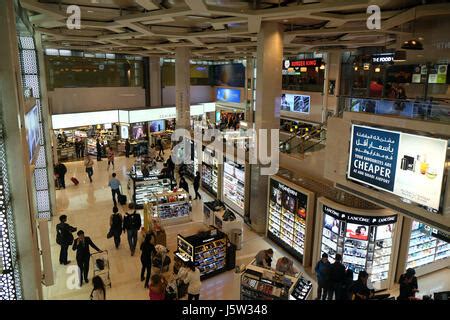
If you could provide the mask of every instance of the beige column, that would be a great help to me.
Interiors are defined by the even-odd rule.
[[[339,92],[340,86],[341,59],[341,51],[331,51],[326,54],[325,60],[324,58],[326,64],[325,69],[325,75],[323,93],[323,111],[322,122],[325,122],[328,112],[335,114],[337,113],[338,103],[337,97]],[[335,86],[333,95],[329,91],[330,81],[334,81]]]
[[[26,135],[24,123],[24,100],[20,74],[18,46],[16,32],[16,15],[13,2],[8,0],[0,0],[0,57],[0,99],[1,119],[4,131],[4,144],[6,151],[6,161],[9,184],[9,191],[11,196],[10,203],[15,224],[15,232],[18,266],[22,284],[22,298],[27,299],[42,299],[41,271],[35,215],[31,199],[33,199],[31,173],[28,159]]]
[[[283,36],[282,26],[274,22],[264,22],[258,35],[257,44],[257,59],[256,64],[257,68],[256,85],[256,107],[254,121],[257,135],[260,129],[268,129],[267,142],[267,147],[263,143],[264,148],[268,147],[271,151],[270,134],[270,129],[279,129],[280,117],[280,109],[282,81]],[[264,232],[266,227],[268,175],[261,175],[262,165],[256,164],[251,164],[250,207],[249,214],[251,225],[256,232]],[[258,150],[262,142],[258,138]]]
[[[190,49],[187,47],[181,47],[176,49],[175,73],[176,95],[176,127],[179,128],[190,129]]]
[[[161,95],[161,74],[160,57],[156,56],[150,56],[149,59],[149,75],[150,81],[149,85],[150,93],[150,107],[157,107],[161,106],[162,102]]]

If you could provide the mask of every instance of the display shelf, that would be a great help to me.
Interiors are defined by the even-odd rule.
[[[199,234],[188,237],[183,237],[178,234],[178,251],[184,253],[189,260],[193,261],[200,271],[202,279],[213,275],[220,272],[225,271],[227,255],[227,239],[225,233],[221,232],[214,228],[214,235],[210,232],[205,234]]]
[[[409,259],[410,257],[410,255],[408,255],[408,263],[414,262],[414,261],[429,257],[434,256],[435,254],[435,250],[431,250],[433,251],[426,254],[422,255],[418,257],[414,257],[414,259]],[[435,249],[434,247],[433,249]],[[427,250],[429,250],[428,248]]]
[[[435,242],[437,239],[427,236],[424,236],[423,239],[419,240],[412,241],[412,243],[410,240],[410,248],[415,246],[422,245],[427,244],[425,243]]]

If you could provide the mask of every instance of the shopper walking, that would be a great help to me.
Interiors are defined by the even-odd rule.
[[[328,254],[324,253],[323,252],[321,260],[319,260],[315,267],[315,271],[317,276],[318,285],[318,289],[317,300],[326,300],[327,298],[329,287],[329,280],[330,264],[328,260]]]
[[[164,156],[164,148],[162,142],[161,136],[158,136],[156,143],[156,144],[159,149],[159,157],[161,157],[161,152]]]
[[[81,230],[77,232],[78,238],[74,242],[72,248],[76,252],[76,256],[77,264],[79,268],[80,280],[80,287],[83,283],[83,278],[86,283],[88,283],[88,278],[90,258],[90,251],[89,247],[94,248],[98,252],[102,251],[91,241],[90,237],[85,237],[84,232]]]
[[[116,178],[116,173],[113,173],[112,176],[111,180],[110,180],[108,185],[111,189],[114,206],[115,207],[117,207],[117,202],[118,198],[121,193],[120,191],[121,185],[120,181]],[[116,194],[117,196],[117,201],[116,198]]]
[[[187,265],[189,269],[187,274],[184,280],[185,283],[189,285],[187,290],[188,294],[188,300],[199,300],[200,293],[201,287],[201,282],[200,278],[201,274],[199,269],[195,267],[194,263],[190,260]]]
[[[83,158],[84,156],[85,151],[86,143],[85,139],[81,139],[80,142],[80,158]]]
[[[116,206],[114,207],[113,208],[113,213],[110,218],[110,228],[109,237],[114,237],[114,241],[116,249],[118,249],[120,245],[121,239],[121,235],[123,228],[123,220],[122,216],[119,212],[119,210]]]
[[[417,279],[415,276],[415,270],[412,268],[407,268],[406,273],[401,275],[399,280],[400,288],[400,294],[398,298],[398,300],[416,300],[415,293],[419,292],[418,287]]]
[[[96,276],[92,279],[93,289],[90,295],[90,300],[106,300],[106,290],[105,285],[101,277],[100,276]]]
[[[97,161],[101,161],[102,155],[102,145],[100,143],[99,139],[97,139],[96,144],[97,160]]]
[[[194,200],[197,200],[198,197],[201,201],[201,196],[198,191],[200,187],[200,173],[197,171],[195,176],[193,185],[194,185],[195,196]]]
[[[67,168],[66,167],[63,163],[60,162],[59,161],[55,167],[55,172],[58,178],[58,180],[60,188],[64,188],[65,190],[65,176],[67,172]]]
[[[134,211],[133,214],[126,213],[124,220],[123,226],[124,232],[126,231],[131,254],[132,257],[134,255],[137,242],[138,231],[140,230],[142,223],[141,216]]]
[[[126,158],[130,158],[129,157],[131,146],[129,140],[130,139],[126,139],[125,144],[125,154]]]
[[[151,282],[149,290],[149,294],[150,300],[164,300],[165,298],[165,292],[167,284],[167,282],[163,275],[156,274],[151,277]]]
[[[108,151],[107,157],[108,159],[108,165],[107,170],[109,170],[110,166],[111,163],[112,165],[113,171],[114,169],[114,156],[115,158],[114,152],[111,146]]]
[[[180,178],[179,187],[180,189],[184,189],[188,194],[189,192],[189,186],[184,177],[182,177]]]
[[[74,143],[74,145],[76,153],[76,158],[79,159],[80,157],[80,143],[78,138],[77,138]]]
[[[87,174],[90,181],[90,183],[92,183],[93,169],[93,167],[94,163],[90,155],[88,154],[85,159],[84,164],[85,166],[85,170]]]
[[[56,243],[61,247],[60,251],[59,260],[60,264],[68,265],[71,261],[68,258],[68,249],[70,245],[72,245],[74,238],[72,234],[73,232],[77,231],[77,227],[73,227],[66,223],[67,221],[67,215],[62,215],[59,217],[60,223],[56,225]]]
[[[171,157],[172,156],[169,156],[166,162],[168,168],[169,176],[172,180],[173,179],[175,178],[174,173],[175,169],[175,165]]]
[[[155,252],[155,247],[152,243],[152,235],[153,234],[149,233],[145,236],[145,238],[140,247],[141,253],[141,262],[142,266],[141,271],[141,281],[145,281],[144,288],[148,288],[149,284],[149,280],[151,275],[152,259],[152,257]]]
[[[330,266],[328,300],[332,300],[334,295],[336,300],[345,300],[345,287],[346,271],[345,267],[342,263],[342,258],[341,254],[336,254],[335,258],[335,262]]]

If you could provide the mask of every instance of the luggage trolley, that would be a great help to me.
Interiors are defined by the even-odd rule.
[[[100,276],[102,279],[106,287],[107,286],[112,287],[110,276],[110,268],[108,256],[108,252],[109,251],[106,250],[102,251],[91,254],[92,261],[93,267],[93,276]]]

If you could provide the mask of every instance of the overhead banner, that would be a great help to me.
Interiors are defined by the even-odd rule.
[[[358,125],[352,125],[351,146],[347,175],[348,179],[354,180],[394,194],[401,197],[439,211],[440,200],[448,140],[432,138],[416,135]]]

